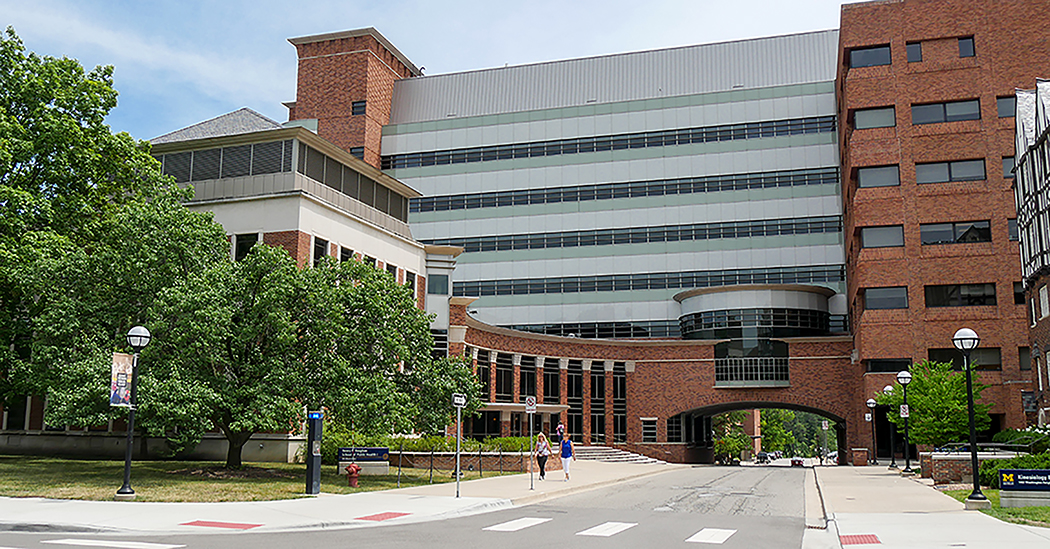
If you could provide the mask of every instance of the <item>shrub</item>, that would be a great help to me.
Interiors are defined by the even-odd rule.
[[[995,488],[999,488],[999,469],[1050,469],[1050,451],[1037,454],[1031,454],[1003,460],[987,460],[981,463],[979,470],[980,480],[980,484]]]
[[[1046,452],[1050,444],[1050,429],[1046,428],[1041,428],[1032,426],[1025,429],[1008,429],[995,434],[993,437],[993,442],[1009,444],[1015,444],[1025,446],[1028,452],[1035,454]]]

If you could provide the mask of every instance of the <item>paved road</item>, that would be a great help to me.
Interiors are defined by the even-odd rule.
[[[759,547],[800,548],[804,529],[804,470],[769,466],[728,468],[702,467],[683,469],[531,505],[442,521],[400,525],[389,524],[368,528],[269,534],[245,532],[214,535],[134,536],[13,533],[0,533],[0,549],[57,549],[88,546],[128,549],[247,549],[259,547],[341,547],[362,545],[367,547],[488,548],[503,549],[549,547],[597,548],[698,547],[687,540],[730,549]]]

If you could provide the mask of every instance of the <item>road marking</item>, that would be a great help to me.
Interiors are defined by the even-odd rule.
[[[637,523],[606,522],[605,523],[577,533],[575,535],[586,536],[610,537],[637,525]]]
[[[552,518],[540,518],[524,517],[507,522],[483,528],[483,530],[489,531],[512,532],[520,530],[550,521]]]
[[[410,515],[410,513],[390,512],[385,512],[372,515],[360,517],[355,518],[354,520],[376,521],[383,521],[401,517]]]
[[[851,535],[840,535],[840,541],[841,545],[858,545],[877,544],[881,544],[881,542],[877,536],[873,534],[855,534]]]
[[[199,520],[195,521],[179,524],[183,526],[188,526],[207,527],[233,529],[246,530],[262,526],[262,524],[236,523],[232,522],[222,522]]]
[[[689,538],[684,541],[688,542],[718,544],[722,544],[738,530],[732,530],[712,528],[704,528]]]
[[[60,540],[44,540],[40,543],[98,547],[103,547],[119,549],[176,549],[184,547],[186,545],[180,545],[160,544],[143,542],[123,541],[117,541],[86,539],[62,539]]]

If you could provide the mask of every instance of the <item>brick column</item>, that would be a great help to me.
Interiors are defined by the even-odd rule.
[[[520,397],[520,383],[521,363],[522,355],[518,354],[512,354],[512,402],[518,403],[523,401]]]
[[[563,405],[567,405],[567,376],[568,358],[559,358],[559,404]],[[564,423],[568,420],[564,412],[557,414],[554,427],[556,427],[558,423]]]
[[[489,363],[488,365],[490,374],[489,393],[489,402],[495,402],[496,368],[496,360],[497,352],[490,350],[489,357]]]
[[[613,374],[614,362],[608,359],[605,363],[605,392],[604,396],[605,400],[605,425],[606,445],[612,446],[614,441],[613,396]]]
[[[583,421],[582,436],[584,445],[591,445],[591,428],[590,413],[591,409],[590,402],[592,384],[591,383],[591,371],[592,361],[589,359],[583,359],[582,364],[583,369],[582,382],[583,403],[582,410]]]
[[[544,403],[543,397],[544,393],[544,369],[546,357],[540,356],[535,358],[536,363],[536,396],[538,405]]]

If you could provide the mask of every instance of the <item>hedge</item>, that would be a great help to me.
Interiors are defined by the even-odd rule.
[[[1050,451],[1037,454],[1031,454],[1003,460],[986,460],[980,464],[979,472],[981,484],[993,488],[999,488],[999,469],[1050,469]]]

